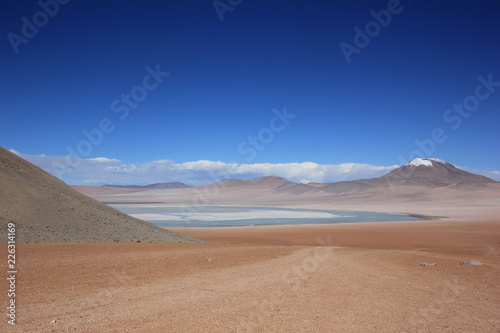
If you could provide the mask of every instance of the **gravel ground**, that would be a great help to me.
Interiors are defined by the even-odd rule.
[[[480,266],[459,265],[461,261],[472,256],[454,252],[432,252],[417,250],[387,250],[307,246],[286,246],[230,244],[130,244],[19,244],[17,316],[18,322],[15,329],[3,320],[0,324],[0,331],[7,332],[357,332],[498,332],[500,325],[498,306],[500,302],[500,262],[498,257],[475,254],[484,265]],[[423,262],[437,262],[436,266],[419,266]],[[0,251],[7,251],[4,244]]]

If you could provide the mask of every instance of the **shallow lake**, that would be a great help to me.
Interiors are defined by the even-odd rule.
[[[185,206],[177,207],[156,205],[116,204],[109,204],[114,208],[137,218],[148,221],[162,227],[207,227],[285,224],[301,224],[324,223],[383,221],[407,221],[421,219],[418,217],[399,214],[322,210],[263,207],[210,206]]]

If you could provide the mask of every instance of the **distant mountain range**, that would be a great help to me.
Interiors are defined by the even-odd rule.
[[[318,207],[326,206],[338,209],[357,210],[365,211],[371,209],[382,212],[426,212],[429,216],[441,211],[439,202],[461,209],[461,201],[476,200],[478,206],[498,205],[498,198],[500,198],[500,183],[486,177],[465,171],[442,160],[431,158],[418,158],[377,178],[329,183],[298,183],[276,176],[269,176],[250,179],[226,179],[210,184],[188,188],[122,188],[98,186],[75,186],[74,188],[100,201],[108,203],[124,203],[155,202],[176,205],[204,205],[273,206],[303,205]]]
[[[436,158],[415,158],[410,162],[389,172],[385,175],[377,178],[365,179],[350,181],[343,181],[331,183],[296,183],[278,176],[269,176],[252,179],[224,179],[214,184],[224,188],[232,188],[250,186],[272,188],[274,192],[283,192],[293,194],[299,194],[309,192],[327,192],[337,194],[346,194],[362,192],[372,188],[379,188],[399,186],[420,186],[428,188],[449,187],[460,189],[480,188],[497,182],[487,177],[464,171],[449,163]],[[186,188],[191,187],[181,182],[171,182],[167,183],[159,183],[141,186],[137,185],[103,185],[109,187],[115,187],[145,189],[171,189]],[[212,186],[212,184],[203,186]]]
[[[215,183],[225,188],[239,186],[243,185],[254,186],[277,187],[288,183],[296,184],[284,178],[275,176],[267,176],[247,180],[245,179],[225,179]],[[210,186],[209,184],[204,186]]]
[[[429,188],[445,187],[446,186],[458,189],[469,189],[473,187],[483,187],[490,183],[498,183],[487,177],[464,171],[451,164],[439,159],[433,158],[416,158],[408,163],[391,171],[385,175],[377,178],[365,179],[350,181],[344,181],[332,183],[317,183],[299,184],[291,182],[285,183],[273,190],[277,192],[288,192],[296,194],[308,192],[314,192],[321,191],[339,194],[347,194],[365,191],[371,188],[376,188],[400,186],[421,186]]]
[[[183,188],[187,188],[192,187],[184,183],[180,182],[168,182],[164,183],[157,183],[146,185],[113,185],[109,184],[103,185],[101,186],[110,187],[130,188],[145,189],[164,189]]]

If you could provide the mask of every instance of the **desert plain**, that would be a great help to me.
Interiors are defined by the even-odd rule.
[[[415,221],[281,225],[211,228],[168,228],[173,231],[200,239],[207,243],[100,243],[18,244],[19,294],[18,322],[15,328],[2,324],[7,332],[498,332],[500,328],[500,216],[500,186],[496,183],[479,190],[401,186],[392,189],[378,188],[346,195],[321,192],[277,192],[265,182],[250,186],[230,185],[206,192],[204,199],[212,205],[263,206],[421,214],[428,218]],[[76,186],[78,191],[104,202],[158,203],[169,206],[193,204],[193,200],[200,192],[200,188],[174,189],[140,189]],[[460,265],[466,260],[478,260],[482,265]]]

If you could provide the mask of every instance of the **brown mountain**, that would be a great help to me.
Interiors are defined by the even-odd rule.
[[[487,177],[464,171],[451,164],[439,159],[431,158],[417,158],[377,179],[391,185],[421,185],[431,187],[438,187],[454,185],[473,184],[480,184],[495,183],[495,181]]]
[[[320,183],[287,185],[275,188],[274,191],[279,192],[281,191],[296,194],[314,191],[320,191],[344,195],[363,192],[373,188],[380,188],[409,185],[420,186],[431,188],[443,187],[448,186],[460,190],[472,190],[482,188],[488,184],[497,182],[487,177],[464,171],[447,162],[434,158],[417,158],[402,166],[391,171],[385,175],[377,178],[321,184]]]
[[[277,187],[287,184],[296,184],[284,178],[275,176],[265,176],[267,177],[262,177],[251,179],[245,180],[247,179],[224,179],[220,181],[215,183],[222,188],[227,188],[231,187],[248,185],[253,186]],[[212,186],[210,185],[204,185],[207,186]]]
[[[24,243],[107,242],[133,242],[137,241],[146,242],[200,242],[193,238],[168,231],[158,227],[148,222],[133,218],[78,192],[60,180],[5,149],[0,146],[0,224],[4,231],[7,223],[12,222],[16,225],[17,242]],[[0,242],[6,242],[4,238]]]
[[[109,187],[132,188],[145,189],[158,189],[183,188],[187,188],[192,187],[184,183],[180,182],[167,182],[163,183],[157,183],[146,185],[115,185],[107,184],[102,186]]]

